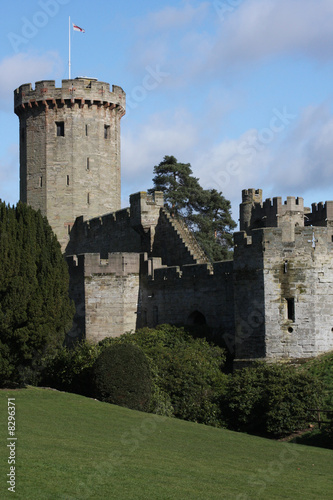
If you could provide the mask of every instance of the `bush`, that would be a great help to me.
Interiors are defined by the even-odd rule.
[[[299,367],[299,370],[311,374],[323,382],[325,394],[324,408],[328,409],[333,408],[333,352],[330,352],[305,363]]]
[[[263,363],[259,363],[252,367],[237,371],[234,375],[229,377],[229,383],[222,404],[229,428],[240,431],[264,435],[276,436],[285,435],[305,427],[309,414],[309,409],[320,406],[322,399],[322,385],[313,375],[301,373],[294,368],[276,364],[272,365]]]
[[[152,388],[151,373],[149,362],[143,351],[137,346],[127,343],[116,343],[104,349],[94,364],[94,378],[96,394],[97,398],[103,401],[133,409],[143,411],[149,411]]]
[[[102,347],[116,343],[129,343],[138,345],[150,359],[153,372],[154,392],[169,396],[165,402],[167,410],[166,415],[170,415],[173,407],[173,415],[178,418],[216,426],[220,426],[220,413],[219,398],[225,386],[226,376],[221,372],[225,361],[225,353],[220,347],[210,345],[204,338],[194,338],[183,328],[167,325],[160,325],[156,329],[144,328],[136,332],[123,335],[117,339],[106,339],[101,342]],[[160,412],[164,408],[163,404],[157,405]]]
[[[69,348],[65,347],[58,352],[55,356],[49,358],[46,367],[43,372],[42,384],[50,386],[59,390],[76,393],[87,396],[93,396],[93,366],[100,352],[99,347],[86,341],[82,341]]]

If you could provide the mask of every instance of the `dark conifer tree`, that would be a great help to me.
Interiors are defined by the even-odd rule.
[[[148,192],[159,191],[164,192],[165,206],[174,216],[182,218],[193,233],[209,258],[213,261],[223,260],[232,256],[231,250],[232,246],[232,230],[237,226],[231,216],[231,206],[229,201],[225,199],[221,192],[211,189],[206,190],[201,187],[198,179],[194,177],[190,164],[178,163],[174,156],[165,156],[162,162],[154,167],[153,188]]]
[[[11,207],[0,201],[0,377],[18,381],[25,374],[30,373],[30,378],[34,379],[33,371],[41,362],[42,358],[62,345],[66,332],[71,328],[73,313],[73,306],[68,296],[69,279],[67,265],[62,255],[59,243],[47,221],[41,214],[21,202],[15,207]]]

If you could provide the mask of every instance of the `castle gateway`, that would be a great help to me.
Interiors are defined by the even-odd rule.
[[[283,203],[281,198],[262,200],[262,190],[243,190],[240,211],[240,231],[234,235],[234,261],[210,263],[192,235],[181,221],[174,218],[165,210],[162,192],[152,195],[142,192],[131,195],[129,208],[120,210],[120,121],[125,112],[125,93],[121,88],[90,78],[62,80],[62,88],[56,88],[54,80],[37,82],[34,89],[27,83],[14,91],[15,111],[20,120],[20,198],[47,217],[60,242],[68,263],[71,277],[70,294],[77,306],[71,337],[83,337],[95,342],[144,326],[152,327],[162,323],[185,324],[207,324],[224,342],[239,364],[257,359],[270,361],[309,358],[333,349],[333,202],[312,205],[312,210],[303,207],[303,199],[290,197]]]

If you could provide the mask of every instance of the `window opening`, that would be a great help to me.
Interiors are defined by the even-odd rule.
[[[90,170],[90,161],[89,157],[87,158],[86,169],[89,170]]]
[[[288,298],[286,299],[287,303],[287,316],[288,320],[295,321],[295,299],[293,298]]]
[[[88,136],[88,124],[86,124],[85,127],[85,135]]]
[[[64,122],[56,122],[56,132],[58,137],[66,135],[64,133]]]
[[[70,183],[70,179],[69,175],[67,175],[66,180],[66,184],[68,187]]]
[[[110,139],[110,127],[109,125],[105,125],[104,128],[104,138],[106,139]]]

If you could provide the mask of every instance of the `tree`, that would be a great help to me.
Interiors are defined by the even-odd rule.
[[[68,295],[69,278],[67,265],[61,253],[60,246],[46,219],[38,212],[24,204],[20,203],[14,208],[0,201],[0,338],[2,365],[10,376],[18,381],[23,378],[30,382],[35,379],[32,373],[40,368],[42,358],[63,344],[66,332],[71,328],[74,309]]]
[[[200,186],[198,178],[193,177],[190,164],[178,163],[174,156],[165,156],[162,162],[154,168],[153,188],[148,192],[159,191],[164,192],[165,206],[174,216],[182,218],[193,233],[210,259],[214,261],[223,260],[229,257],[232,246],[232,237],[231,230],[237,226],[230,215],[231,206],[229,201],[225,199],[221,192],[214,189],[204,189]]]

